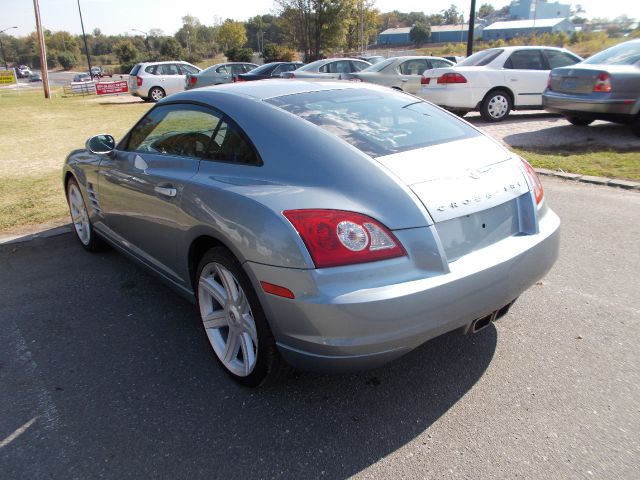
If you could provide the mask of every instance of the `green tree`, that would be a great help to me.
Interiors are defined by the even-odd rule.
[[[184,54],[184,51],[179,42],[173,37],[164,37],[160,42],[159,50],[160,56],[162,60],[176,60],[182,58]]]
[[[444,23],[448,25],[462,23],[463,17],[455,5],[451,4],[449,8],[441,12],[444,18]]]
[[[292,50],[280,45],[269,43],[264,46],[263,50],[262,57],[265,63],[280,61],[293,61],[295,54]]]
[[[218,29],[216,36],[217,43],[226,51],[235,48],[240,48],[247,42],[246,31],[243,23],[234,21],[228,18]]]
[[[431,29],[429,25],[422,23],[418,23],[410,30],[409,34],[411,41],[418,47],[425,43],[430,39],[431,33]]]
[[[307,61],[314,60],[321,57],[325,51],[331,51],[344,46],[349,25],[353,21],[352,16],[355,10],[356,0],[275,0],[275,6],[283,20],[282,25],[287,27],[286,33],[291,44],[302,50]]]
[[[233,47],[223,52],[229,61],[242,62],[251,62],[253,57],[253,51],[249,48]]]
[[[490,4],[486,3],[481,5],[477,13],[477,17],[483,19],[488,17],[494,13],[495,13],[495,8]]]
[[[57,60],[64,70],[69,70],[73,67],[78,64],[78,59],[73,53],[69,52],[61,52],[56,55]]]
[[[139,51],[131,41],[132,40],[122,40],[116,44],[114,48],[114,52],[116,56],[121,64],[129,64],[134,63],[139,56]]]

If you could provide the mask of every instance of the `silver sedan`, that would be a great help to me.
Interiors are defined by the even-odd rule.
[[[93,252],[108,243],[142,264],[175,289],[196,302],[204,330],[219,364],[234,380],[255,387],[273,378],[284,361],[301,368],[340,371],[375,367],[399,357],[432,338],[452,330],[475,333],[505,315],[519,295],[548,272],[558,256],[560,221],[548,206],[540,181],[529,164],[477,129],[440,108],[405,93],[363,83],[277,80],[266,82],[247,82],[179,93],[157,103],[117,144],[109,134],[97,135],[67,157],[62,174],[73,224],[82,247]]]
[[[584,127],[599,119],[628,124],[636,135],[640,136],[640,38],[614,46],[570,67],[556,68],[551,71],[547,88],[542,96],[545,110],[564,115],[571,124]]]
[[[414,94],[418,93],[421,87],[421,75],[427,70],[453,66],[454,63],[443,58],[427,56],[404,56],[402,57],[392,57],[375,64],[359,72],[352,74],[350,79],[353,81],[360,81],[382,85],[401,90]]]
[[[185,90],[214,85],[218,85],[232,82],[234,78],[241,74],[249,72],[259,66],[257,64],[242,62],[229,62],[214,65],[200,72],[187,74],[185,80]]]
[[[326,80],[336,79],[341,80],[345,80],[351,78],[351,74],[363,70],[372,64],[357,58],[331,58],[316,61],[308,64],[294,71],[281,73],[281,78],[288,78]]]

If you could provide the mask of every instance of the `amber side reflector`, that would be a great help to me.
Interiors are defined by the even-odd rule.
[[[273,284],[267,282],[261,281],[261,285],[264,291],[271,294],[285,298],[294,299],[295,297],[294,293],[288,289],[284,287]]]

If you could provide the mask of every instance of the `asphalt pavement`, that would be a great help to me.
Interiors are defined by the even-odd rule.
[[[548,201],[563,219],[561,257],[550,274],[521,297],[506,317],[476,335],[463,336],[455,332],[436,339],[386,367],[358,374],[337,375],[291,372],[268,389],[250,390],[234,385],[217,366],[191,305],[123,256],[111,251],[87,254],[70,234],[0,246],[0,475],[1,479],[278,478],[567,478],[636,479],[640,470],[640,281],[640,193],[544,178]]]

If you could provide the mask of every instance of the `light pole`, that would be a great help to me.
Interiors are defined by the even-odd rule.
[[[2,55],[6,71],[7,69],[8,71],[8,66],[1,39],[1,34],[8,30],[12,29],[16,29],[19,27],[15,26],[10,27],[3,29],[5,30],[0,30],[0,52]]]
[[[145,35],[145,44],[147,52],[149,57],[148,60],[151,60],[151,56],[149,44],[148,40],[148,36],[149,36],[148,32],[143,31],[138,29],[133,28],[132,31],[140,32],[141,33]]]
[[[89,74],[92,80],[93,80],[93,75],[91,62],[90,55],[88,47],[87,40],[84,28],[83,19],[80,4],[80,0],[77,0],[77,2],[79,13],[81,24],[82,33],[85,47],[85,51],[87,59],[89,70]]]

